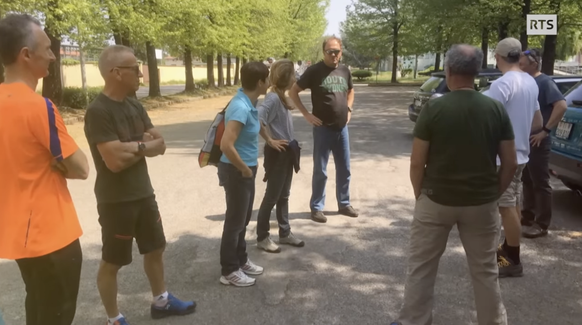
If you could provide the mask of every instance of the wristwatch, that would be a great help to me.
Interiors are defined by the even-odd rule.
[[[544,126],[542,130],[549,134],[551,134],[551,130],[549,129],[545,126]]]
[[[146,147],[145,143],[141,142],[138,142],[138,152],[143,152],[146,148]]]
[[[348,108],[347,106],[348,110],[350,113],[354,111],[352,109],[349,105]]]

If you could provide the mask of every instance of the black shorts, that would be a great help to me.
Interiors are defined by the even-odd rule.
[[[147,254],[165,247],[166,243],[162,222],[155,196],[147,198],[135,201],[114,203],[102,203],[97,206],[99,217],[99,222],[102,228],[102,240],[103,244],[102,253],[102,259],[106,262],[116,265],[123,266],[132,263],[132,252],[133,238],[135,238],[139,249],[140,254]]]

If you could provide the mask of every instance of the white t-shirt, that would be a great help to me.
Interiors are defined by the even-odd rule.
[[[518,164],[524,164],[529,161],[530,145],[530,137],[533,118],[536,111],[540,109],[538,98],[539,89],[534,78],[525,72],[509,71],[492,83],[490,89],[484,92],[484,94],[501,102],[504,106],[510,118],[514,132]],[[500,161],[497,157],[497,164],[500,165]]]

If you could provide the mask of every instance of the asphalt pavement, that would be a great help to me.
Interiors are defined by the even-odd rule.
[[[253,219],[247,229],[249,258],[266,269],[252,288],[237,288],[220,285],[219,249],[225,209],[224,190],[219,187],[215,167],[198,167],[197,156],[207,129],[215,115],[229,101],[228,96],[180,104],[164,109],[150,111],[150,117],[165,137],[168,148],[164,156],[148,159],[149,170],[156,193],[168,242],[165,257],[167,288],[177,297],[197,300],[197,311],[192,315],[155,321],[149,318],[150,290],[142,266],[142,258],[134,246],[134,263],[122,269],[119,276],[119,303],[121,311],[133,325],[177,325],[196,324],[219,325],[328,325],[387,325],[396,316],[402,301],[405,277],[409,229],[414,203],[408,172],[413,123],[408,120],[407,109],[414,87],[358,87],[350,129],[352,160],[351,201],[361,214],[357,219],[336,215],[335,170],[331,157],[325,210],[329,220],[326,224],[315,223],[309,219],[309,204],[313,150],[311,129],[299,113],[294,113],[296,136],[302,146],[301,169],[295,176],[290,199],[291,226],[294,234],[307,242],[304,248],[282,247],[281,254],[270,254],[256,249],[256,215],[264,193],[263,170],[259,169]],[[564,324],[582,325],[582,199],[554,181],[554,222],[549,236],[534,240],[523,239],[522,249],[525,277],[513,279],[500,279],[510,325]],[[84,264],[75,325],[104,325],[105,315],[96,287],[95,279],[101,252],[101,236],[93,190],[96,172],[91,161],[91,175],[87,181],[70,181],[69,185],[84,231],[81,241],[84,253]],[[476,324],[472,288],[463,249],[456,229],[451,232],[447,250],[442,258],[435,292],[434,325],[457,325]],[[16,263],[0,260],[0,306],[7,325],[24,325],[24,288]],[[86,154],[90,154],[83,136],[82,123],[67,126]],[[273,212],[271,233],[274,240],[278,239],[276,220]]]

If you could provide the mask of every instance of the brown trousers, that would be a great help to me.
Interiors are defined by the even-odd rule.
[[[498,267],[496,261],[496,254],[500,222],[497,201],[479,206],[455,207],[440,205],[429,199],[426,195],[422,194],[416,203],[411,229],[407,277],[405,289],[404,301],[400,314],[399,321],[404,325],[432,325],[432,319],[435,282],[440,258],[445,250],[450,232],[453,226],[457,225],[462,243],[466,254],[474,291],[474,295],[479,325],[507,325],[507,318],[505,308],[502,301],[498,279]]]

